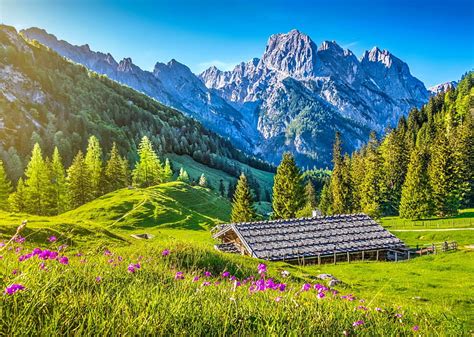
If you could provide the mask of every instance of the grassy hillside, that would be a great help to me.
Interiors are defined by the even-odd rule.
[[[69,244],[77,244],[89,242],[114,243],[132,243],[131,234],[149,233],[154,235],[160,240],[175,238],[186,239],[190,232],[193,240],[212,242],[208,230],[216,224],[228,221],[230,212],[230,202],[207,189],[192,186],[179,182],[171,182],[144,189],[123,189],[110,193],[74,210],[55,217],[46,217],[0,212],[0,236],[6,238],[14,234],[16,228],[24,219],[28,219],[28,225],[25,230],[31,241],[42,242],[49,235],[55,235]]]
[[[318,266],[295,266],[280,262],[268,264],[268,277],[287,285],[284,291],[269,289],[256,292],[251,275],[258,279],[255,269],[259,261],[246,257],[221,253],[214,250],[209,229],[217,223],[228,221],[230,206],[227,200],[206,189],[177,182],[172,182],[146,189],[123,189],[104,196],[75,210],[56,217],[45,217],[0,213],[0,241],[7,242],[22,219],[28,219],[28,225],[21,234],[27,238],[25,244],[11,243],[6,247],[14,247],[22,250],[0,248],[0,286],[4,288],[12,284],[22,284],[26,289],[3,299],[1,331],[29,334],[47,333],[116,334],[134,333],[218,335],[227,334],[253,335],[257,334],[340,335],[345,331],[352,335],[467,335],[474,326],[470,314],[473,310],[474,284],[471,277],[474,268],[471,250],[422,257],[398,263],[360,262]],[[21,263],[18,257],[36,247],[56,250],[63,244],[69,245],[61,254],[70,258],[67,266],[52,260],[43,261],[46,269],[37,268],[40,262],[35,255]],[[342,280],[343,284],[335,287],[339,294],[324,290],[325,298],[319,298],[317,290],[301,291],[304,283],[314,284],[318,282],[314,277],[321,273],[329,273]],[[454,232],[434,232],[438,227],[434,220],[426,231],[439,236],[436,241],[442,241]],[[239,287],[227,277],[218,276],[226,270],[242,282]],[[144,233],[155,235],[151,240],[137,240],[130,235]],[[465,243],[472,244],[474,231],[465,230]],[[393,219],[389,219],[394,231],[407,228]],[[131,263],[141,265],[134,273],[126,272]],[[403,239],[419,232],[396,232]],[[290,272],[290,278],[283,278],[280,273],[283,269]],[[46,239],[53,234],[59,239],[52,244]],[[172,254],[163,258],[161,251],[168,248]],[[340,296],[354,294],[355,298],[352,302]],[[204,271],[211,271],[214,276],[208,279],[204,276]],[[184,280],[175,277],[177,272],[184,272]],[[106,247],[112,251],[112,255],[103,256]],[[469,210],[462,213],[468,218],[473,213]]]
[[[227,189],[230,182],[235,183],[238,179],[220,170],[209,168],[209,167],[197,162],[187,155],[183,155],[167,154],[166,156],[171,160],[175,168],[184,167],[190,176],[197,181],[202,173],[204,173],[213,189],[218,190],[220,180],[222,179],[226,188]],[[269,191],[271,193],[273,185],[274,173],[269,172],[257,169],[242,163],[235,161],[228,161],[239,168],[244,172],[250,171],[252,175],[256,178],[260,186],[260,192],[262,196],[265,196],[265,191]]]

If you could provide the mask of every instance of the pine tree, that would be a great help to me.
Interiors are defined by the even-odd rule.
[[[158,184],[163,182],[163,169],[159,159],[153,148],[151,143],[147,136],[144,136],[139,146],[138,152],[139,156],[139,160],[135,167],[132,174],[133,176],[133,185],[141,187],[147,187]]]
[[[92,188],[89,171],[84,159],[83,153],[80,150],[75,157],[71,165],[67,171],[67,177],[69,196],[70,204],[72,208],[76,208],[84,204],[93,199],[92,191],[91,186]]]
[[[231,221],[235,223],[240,222],[248,222],[254,220],[256,217],[256,213],[253,204],[253,199],[252,195],[246,176],[242,173],[239,178],[233,199],[231,217]]]
[[[342,143],[340,137],[340,133],[336,132],[335,142],[333,146],[333,162],[334,166],[331,178],[332,201],[333,203],[331,208],[333,213],[338,214],[349,213],[352,207],[351,202],[352,196],[348,162],[348,160],[343,158],[342,153]]]
[[[207,187],[207,180],[204,174],[201,174],[198,184],[199,186],[203,187]]]
[[[405,218],[418,219],[422,217],[426,217],[432,215],[431,194],[429,180],[427,171],[429,158],[426,150],[415,148],[411,154],[406,177],[402,190],[402,194],[400,206],[400,217]]]
[[[225,196],[225,192],[226,192],[224,184],[222,179],[220,179],[219,186],[219,192],[222,198],[223,197]]]
[[[89,172],[92,198],[96,198],[103,194],[103,174],[102,151],[98,140],[95,136],[91,136],[88,141],[88,145],[85,157],[85,163]]]
[[[120,156],[118,149],[115,142],[114,142],[109,155],[109,159],[106,164],[105,169],[105,190],[107,193],[126,187],[128,183],[128,161]]]
[[[404,182],[408,165],[409,155],[408,150],[405,145],[404,138],[404,132],[401,128],[400,130],[392,130],[387,133],[380,147],[382,166],[381,199],[383,213],[393,215],[398,213],[401,196],[402,187]]]
[[[431,147],[431,158],[429,166],[429,175],[431,191],[431,195],[435,214],[441,216],[453,215],[457,214],[460,203],[460,196],[459,190],[456,185],[456,177],[454,167],[455,161],[447,139],[444,132],[440,132]]]
[[[293,156],[289,153],[285,153],[281,162],[277,169],[277,172],[274,178],[273,195],[273,201],[272,205],[273,209],[273,217],[276,219],[283,219],[294,218],[299,210],[304,206],[304,189],[302,185],[302,179],[300,171],[295,162]]]
[[[236,188],[237,184],[237,182],[234,182],[230,181],[229,184],[229,186],[227,190],[227,198],[230,200],[232,200],[235,193]]]
[[[363,212],[371,216],[376,217],[381,216],[382,207],[381,196],[382,172],[381,170],[382,164],[378,143],[375,133],[372,132],[366,149],[365,164],[365,171],[362,183],[360,201]]]
[[[4,168],[3,163],[0,159],[0,210],[8,210],[9,206],[8,200],[9,196],[10,193],[12,189],[11,183],[8,179]]]
[[[166,159],[163,171],[163,181],[167,182],[172,181],[173,177],[173,173],[170,162],[168,158],[166,158]]]
[[[36,143],[33,148],[32,155],[25,172],[26,180],[24,181],[26,198],[26,210],[28,213],[40,215],[46,214],[47,196],[49,185],[50,183],[48,179],[48,172],[43,158],[41,149],[38,143]]]
[[[51,177],[52,199],[53,200],[52,205],[54,208],[53,214],[60,214],[66,211],[68,208],[67,184],[65,171],[59,151],[57,147],[55,147],[53,154],[51,165],[51,172],[50,170]]]
[[[16,191],[11,194],[10,193],[9,199],[10,211],[18,213],[21,213],[26,211],[26,196],[24,183],[22,178],[20,177],[18,181]]]
[[[190,179],[188,174],[186,170],[185,171],[183,167],[181,167],[178,178],[177,180],[180,181],[184,182],[189,183]]]
[[[329,215],[333,214],[332,209],[333,202],[332,197],[331,185],[330,180],[325,183],[321,192],[320,202],[319,203],[319,209],[323,215]]]
[[[297,217],[305,217],[312,216],[313,211],[317,209],[318,206],[316,198],[316,193],[313,184],[310,179],[308,180],[305,186],[305,204],[303,208],[299,211],[297,213]]]

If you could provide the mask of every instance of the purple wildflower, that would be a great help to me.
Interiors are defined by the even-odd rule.
[[[176,273],[174,278],[176,279],[174,280],[183,280],[185,277],[183,272],[180,271]]]
[[[396,316],[394,317],[401,318],[402,318],[403,315],[399,313],[398,313],[394,315]]]
[[[17,292],[18,291],[20,291],[26,288],[23,285],[19,284],[13,284],[11,285],[6,287],[5,292],[5,294],[11,295]]]
[[[129,273],[135,273],[136,269],[135,266],[136,265],[132,263],[130,264],[129,265],[127,269]]]
[[[12,272],[13,275],[17,275],[19,272],[19,270],[18,269],[14,269]]]
[[[166,249],[162,251],[162,256],[168,256],[170,254],[170,250],[168,249]]]
[[[364,321],[363,320],[359,320],[357,321],[356,321],[352,324],[354,328],[355,327],[365,324],[364,323]]]
[[[100,276],[97,276],[95,279],[97,283],[100,283],[102,279]]]
[[[226,271],[222,273],[222,277],[225,278],[229,277],[230,276],[230,272]]]
[[[43,262],[41,262],[39,266],[40,269],[45,270],[46,268],[46,264]]]
[[[267,272],[267,266],[264,264],[262,263],[258,265],[258,272],[259,274],[263,274]]]
[[[24,239],[26,238],[19,235],[15,238],[14,242],[15,241],[17,243],[22,244],[24,243],[26,239]]]
[[[197,282],[199,280],[199,276],[195,276],[193,279],[193,282]]]
[[[301,290],[303,291],[307,291],[311,289],[311,284],[306,283],[304,284],[303,285]]]
[[[378,312],[382,312],[382,309],[378,307],[377,307],[374,309]]]
[[[359,310],[367,311],[368,309],[368,308],[362,305],[360,305],[356,308]]]
[[[60,263],[64,265],[68,265],[69,263],[69,261],[67,257],[65,256],[63,256],[59,258],[58,261]]]
[[[212,284],[210,282],[206,281],[207,282],[203,282],[202,286],[209,286]]]
[[[0,247],[4,247],[5,245],[5,244],[2,240],[0,243]]]
[[[211,272],[207,271],[205,271],[204,274],[205,277],[211,277],[212,276]]]
[[[414,331],[418,331],[419,330],[419,326],[417,325],[416,325],[412,327],[413,332]]]
[[[317,296],[320,300],[321,299],[325,297],[326,296],[324,292],[319,292]]]
[[[53,235],[49,237],[48,240],[50,243],[56,242],[57,241],[57,237]]]
[[[104,254],[106,256],[111,256],[112,254],[110,250],[109,249],[105,249]]]

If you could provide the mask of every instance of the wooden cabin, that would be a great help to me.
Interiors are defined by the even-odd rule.
[[[394,254],[406,252],[406,247],[403,242],[368,216],[364,214],[352,214],[350,215],[320,216],[308,218],[237,223],[221,225],[213,229],[213,237],[222,242],[214,247],[224,252],[241,254],[272,261],[285,261],[303,264],[308,263],[334,263],[342,261],[347,261],[371,259],[376,260],[386,260]]]

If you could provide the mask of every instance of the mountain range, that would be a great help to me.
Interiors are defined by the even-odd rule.
[[[270,36],[262,57],[238,64],[232,71],[222,71],[213,66],[197,76],[186,66],[173,59],[167,63],[157,63],[152,71],[141,70],[129,57],[117,62],[111,54],[92,51],[88,45],[76,46],[61,40],[41,29],[29,28],[21,32],[26,38],[38,41],[65,57],[94,71],[146,94],[164,104],[173,107],[194,118],[213,131],[231,140],[234,145],[248,152],[258,155],[276,164],[284,151],[292,151],[300,165],[311,166],[330,166],[331,148],[335,132],[341,131],[346,151],[352,151],[365,142],[371,130],[381,133],[388,126],[392,126],[413,107],[419,107],[428,101],[430,93],[421,81],[411,75],[408,65],[388,51],[375,47],[358,58],[350,50],[342,48],[334,41],[325,41],[319,46],[307,35],[297,30]]]

